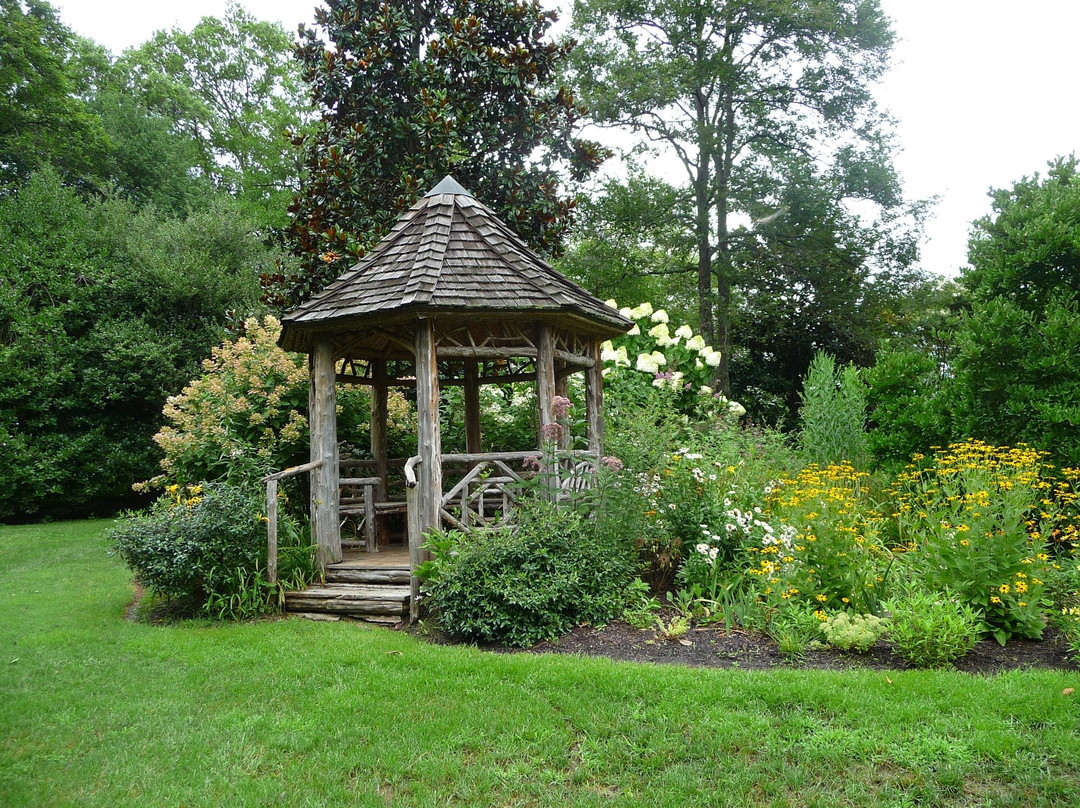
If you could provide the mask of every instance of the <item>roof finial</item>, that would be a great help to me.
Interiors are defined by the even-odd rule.
[[[441,194],[452,194],[469,196],[473,196],[470,192],[466,190],[451,177],[448,175],[433,188],[424,197],[428,197]]]

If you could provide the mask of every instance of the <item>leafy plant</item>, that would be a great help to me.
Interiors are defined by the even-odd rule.
[[[866,431],[866,389],[857,369],[851,364],[838,369],[833,358],[824,352],[818,352],[812,361],[803,382],[802,405],[800,412],[801,425],[799,437],[801,451],[808,462],[823,466],[848,462],[860,469],[864,466],[868,458],[868,447]]]
[[[962,656],[974,647],[980,633],[981,620],[977,612],[969,605],[958,601],[951,592],[937,593],[911,588],[887,602],[886,607],[892,616],[888,634],[895,653],[911,666],[921,668],[941,667]]]
[[[434,533],[427,546],[433,553],[433,560],[420,571],[425,580],[424,597],[446,632],[469,641],[499,642],[525,647],[544,639],[553,639],[582,622],[605,623],[621,616],[627,604],[627,590],[635,570],[631,549],[601,540],[578,513],[550,502],[533,501],[521,510],[519,527],[478,531],[470,535]]]
[[[827,618],[818,628],[829,644],[840,650],[864,652],[873,646],[888,629],[888,621],[873,615],[854,614],[850,615],[844,611]]]
[[[954,444],[928,458],[916,455],[917,464],[899,476],[896,485],[897,510],[895,516],[906,551],[905,560],[922,578],[931,592],[948,588],[982,617],[987,627],[1002,645],[1012,635],[1039,638],[1044,627],[1045,581],[1051,570],[1045,540],[1060,523],[1050,481],[1044,477],[1044,454],[1025,447],[995,447],[979,441],[971,440]]]
[[[266,534],[261,511],[265,503],[256,491],[221,482],[171,487],[145,513],[125,515],[109,533],[114,550],[135,573],[139,581],[165,597],[189,603],[193,608],[224,616],[248,616],[271,604],[275,590],[270,590],[261,572],[265,565]],[[307,540],[287,516],[281,516],[281,538],[287,561],[282,570],[285,582],[310,579],[310,549]],[[293,550],[287,548],[292,536]]]
[[[666,623],[662,617],[656,617],[655,625],[661,636],[670,641],[677,641],[683,639],[687,633],[690,627],[690,616],[686,614],[675,614]]]

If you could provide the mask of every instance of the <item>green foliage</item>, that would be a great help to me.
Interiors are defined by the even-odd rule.
[[[940,593],[917,590],[911,590],[885,603],[891,617],[888,635],[895,653],[909,665],[919,668],[935,668],[944,666],[965,654],[975,646],[980,632],[980,620],[978,615],[969,605],[958,602],[948,592]]]
[[[859,468],[863,468],[868,458],[866,429],[866,389],[857,369],[852,365],[837,369],[833,357],[820,351],[814,358],[804,379],[800,412],[801,426],[799,437],[801,451],[807,462],[825,466],[847,461]]]
[[[888,621],[874,615],[855,614],[850,616],[847,612],[841,612],[827,618],[818,628],[827,642],[834,647],[844,651],[866,652],[875,644],[888,629]]]
[[[874,462],[885,469],[905,465],[914,454],[927,452],[931,446],[947,445],[949,436],[949,418],[952,402],[946,391],[937,359],[931,355],[918,350],[890,350],[878,353],[875,365],[862,371],[866,387],[869,427],[866,440]]]
[[[582,109],[571,92],[558,84],[557,72],[573,43],[554,43],[544,38],[556,15],[533,3],[499,0],[479,4],[456,0],[435,0],[406,4],[385,4],[371,0],[333,0],[315,12],[319,29],[302,29],[298,52],[314,104],[322,113],[314,132],[302,138],[304,181],[290,208],[289,246],[304,265],[298,274],[282,273],[267,279],[274,303],[296,303],[318,290],[371,248],[404,210],[448,173],[486,203],[533,247],[547,253],[558,253],[575,200],[560,193],[559,170],[566,167],[575,181],[592,174],[607,154],[594,144],[573,136]]]
[[[967,441],[937,452],[929,461],[906,471],[897,480],[898,521],[901,540],[908,544],[905,562],[931,592],[948,589],[983,619],[985,625],[1003,645],[1011,635],[1040,638],[1045,624],[1045,580],[1051,572],[1045,542],[1059,523],[1049,481],[1044,478],[1044,455],[1027,448],[993,447],[977,441]]]
[[[166,597],[190,602],[200,608],[211,600],[220,607],[221,601],[250,588],[249,575],[262,566],[265,560],[266,534],[260,510],[266,506],[257,489],[245,489],[223,483],[209,483],[195,486],[173,486],[143,514],[128,513],[110,530],[109,537],[116,552],[135,573],[140,582]]]
[[[69,182],[101,181],[107,142],[101,123],[88,108],[85,98],[87,77],[80,56],[80,44],[70,30],[60,22],[55,8],[42,0],[0,0],[0,189],[16,187],[27,180],[34,171],[50,165]]]
[[[881,122],[874,108],[870,87],[886,67],[894,36],[878,2],[835,0],[810,4],[766,2],[759,0],[705,4],[670,2],[613,3],[606,0],[581,0],[574,5],[574,32],[584,40],[574,59],[584,98],[602,122],[629,126],[651,144],[661,144],[677,156],[685,170],[681,209],[692,211],[685,224],[697,281],[698,329],[724,356],[715,373],[719,389],[730,396],[731,328],[743,286],[752,288],[757,278],[740,278],[738,251],[759,240],[756,231],[731,227],[730,216],[740,212],[763,224],[784,215],[784,208],[760,209],[762,198],[772,202],[799,164],[794,154],[820,153],[839,179],[830,191],[834,199],[859,198],[887,208],[898,203],[897,182],[890,167],[887,143],[879,135]],[[852,272],[839,238],[830,245],[827,237],[816,254]],[[778,252],[779,264],[795,250]],[[805,266],[818,264],[800,255]]]
[[[151,475],[158,458],[150,436],[159,428],[164,400],[194,375],[199,362],[224,335],[227,310],[253,307],[257,296],[257,268],[275,255],[248,232],[234,205],[225,199],[184,219],[164,217],[119,198],[85,201],[50,171],[43,171],[12,195],[0,197],[0,342],[0,436],[6,460],[0,467],[0,517],[97,504],[104,509],[130,496],[132,484]]]
[[[630,549],[596,535],[581,516],[568,509],[560,509],[549,503],[536,502],[522,512],[519,528],[479,531],[467,537],[454,534],[434,537],[429,545],[434,557],[432,565],[424,570],[426,602],[436,611],[440,625],[450,634],[472,642],[495,642],[524,647],[545,639],[552,640],[583,622],[604,624],[622,615],[627,602],[627,588],[635,570]]]
[[[202,175],[239,198],[262,219],[283,223],[283,211],[297,184],[299,169],[286,140],[291,133],[299,134],[304,122],[306,103],[298,65],[292,55],[293,39],[279,23],[258,21],[235,2],[228,3],[224,18],[203,17],[189,33],[178,29],[159,31],[141,47],[124,52],[115,69],[126,96],[134,99],[158,119],[168,121],[172,130],[196,150],[194,163]]]

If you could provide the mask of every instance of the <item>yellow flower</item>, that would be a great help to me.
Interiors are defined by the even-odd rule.
[[[999,587],[999,591],[1004,594],[1010,593],[1011,589],[1008,584],[1004,584]]]
[[[817,595],[816,596],[816,600],[823,603],[827,601],[827,597],[823,594],[819,594]]]
[[[990,598],[990,602],[994,604],[999,604],[1002,602],[1000,598],[996,596],[991,596]]]

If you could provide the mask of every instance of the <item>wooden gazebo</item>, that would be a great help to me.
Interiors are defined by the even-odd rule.
[[[466,452],[453,460],[473,464],[499,459],[481,452],[479,388],[483,385],[535,380],[541,431],[554,420],[551,404],[573,373],[584,373],[588,452],[598,458],[602,448],[602,387],[600,343],[633,327],[629,320],[555,271],[487,208],[448,176],[400,218],[388,235],[358,263],[319,293],[282,317],[281,348],[310,355],[311,520],[320,566],[341,561],[339,494],[340,474],[335,407],[335,383],[366,384],[372,387],[371,443],[375,500],[386,497],[390,460],[387,456],[387,389],[415,386],[418,424],[418,455],[410,459],[407,472],[414,472],[415,496],[410,496],[409,548],[417,547],[424,532],[453,518],[446,508],[438,405],[440,386],[457,385],[464,387]]]

